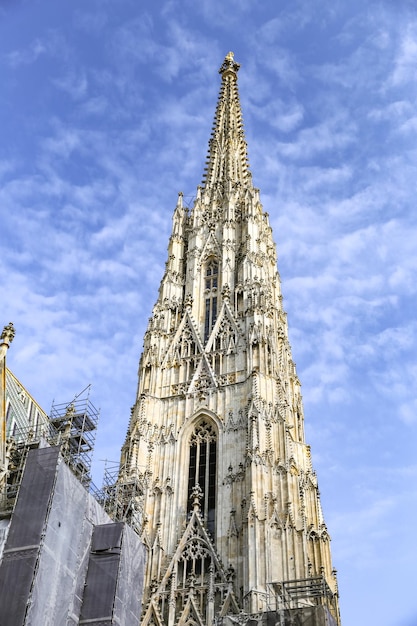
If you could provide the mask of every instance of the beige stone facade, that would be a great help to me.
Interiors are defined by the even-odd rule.
[[[143,488],[142,507],[142,535],[148,551],[143,618],[143,624],[211,624],[216,617],[232,614],[250,615],[279,608],[283,581],[323,577],[332,592],[338,595],[330,553],[330,540],[321,510],[316,476],[304,435],[304,415],[299,381],[291,354],[272,231],[249,170],[237,83],[238,65],[230,52],[220,69],[221,86],[209,148],[205,178],[190,212],[184,205],[181,193],[175,208],[166,269],[145,337],[140,363],[138,392],[122,454],[122,475],[139,477]]]

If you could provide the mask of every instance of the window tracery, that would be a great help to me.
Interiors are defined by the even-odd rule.
[[[218,277],[218,262],[214,259],[209,259],[206,266],[204,279],[205,291],[205,313],[204,336],[205,343],[208,339],[217,317],[217,299]]]
[[[199,485],[202,492],[201,505],[201,512],[204,520],[209,531],[214,535],[215,513],[216,477],[217,453],[217,438],[214,426],[206,420],[202,420],[197,424],[193,433],[190,439],[189,474],[188,485],[188,504],[190,511],[192,507],[191,496],[196,485]]]

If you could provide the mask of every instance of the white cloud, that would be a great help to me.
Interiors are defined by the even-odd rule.
[[[408,119],[411,114],[413,113],[414,109],[411,103],[406,100],[398,100],[385,105],[383,108],[376,108],[369,111],[368,115],[369,119],[379,121],[383,120],[391,122],[396,119],[399,123],[403,122],[404,118]]]
[[[409,22],[399,34],[399,46],[395,57],[393,69],[388,82],[388,86],[395,87],[414,82],[415,76],[415,68],[417,61],[417,22]]]
[[[29,46],[25,48],[14,50],[6,54],[4,58],[5,58],[6,63],[15,69],[22,65],[30,65],[36,62],[40,56],[45,54],[47,51],[47,47],[44,42],[37,38]]]
[[[271,100],[268,98],[264,98],[264,101],[258,104],[252,106],[252,111],[255,116],[273,127],[283,132],[289,132],[294,130],[299,127],[303,119],[303,107],[297,103],[292,103],[286,104],[280,99]]]
[[[416,424],[417,422],[417,400],[414,398],[410,398],[408,402],[400,403],[399,411],[399,415],[401,420],[407,425]],[[417,387],[417,377],[416,373],[413,377],[413,386],[415,390]]]
[[[90,98],[82,104],[82,115],[88,115],[101,116],[105,114],[108,110],[109,106],[108,99],[100,96]]]
[[[45,150],[67,160],[73,151],[79,149],[82,145],[82,140],[79,133],[75,129],[65,128],[59,126],[55,135],[47,137],[43,142],[43,146]]]
[[[376,587],[383,585],[387,561],[412,581],[408,544],[413,539],[414,504],[403,486],[414,483],[415,471],[409,462],[416,425],[416,262],[415,177],[417,154],[415,149],[414,20],[396,7],[328,2],[297,2],[282,8],[272,1],[262,5],[217,2],[165,2],[163,7],[106,2],[87,10],[78,0],[68,9],[72,28],[60,22],[51,0],[42,33],[29,23],[27,31],[14,32],[13,45],[2,40],[0,52],[4,68],[30,71],[29,81],[5,81],[1,100],[4,136],[0,150],[2,224],[0,269],[3,281],[2,315],[15,323],[17,334],[8,356],[10,366],[48,411],[52,398],[64,402],[92,381],[93,401],[103,408],[95,458],[118,458],[136,388],[136,371],[143,335],[163,272],[172,214],[180,188],[191,198],[201,177],[219,85],[217,70],[230,48],[242,65],[239,82],[252,170],[277,241],[285,306],[288,310],[290,339],[303,388],[308,435],[319,476],[337,566],[344,585],[351,579],[343,601],[356,610],[361,570],[379,585],[365,584],[373,620],[379,604]],[[342,616],[344,625],[359,624],[355,615]],[[397,517],[398,509],[411,514]]]
[[[310,158],[324,152],[328,152],[334,150],[339,150],[352,144],[356,138],[357,128],[354,122],[348,120],[344,115],[336,117],[328,118],[309,128],[305,128],[299,131],[296,142],[281,142],[277,144],[277,151],[280,156],[284,158],[300,159],[302,160]]]
[[[88,81],[84,70],[75,71],[53,80],[54,85],[66,93],[70,95],[72,99],[77,101],[86,97],[88,89]]]

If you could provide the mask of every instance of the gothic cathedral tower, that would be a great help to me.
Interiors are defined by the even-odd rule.
[[[174,214],[165,272],[144,339],[144,350],[140,361],[138,391],[122,453],[120,479],[138,476],[143,487],[140,498],[142,536],[148,551],[142,624],[164,626],[190,623],[210,626],[216,618],[259,614],[297,607],[314,605],[319,595],[337,599],[337,583],[331,562],[329,537],[321,510],[316,477],[304,435],[304,416],[299,382],[291,353],[271,228],[250,175],[237,83],[238,65],[230,52],[219,69],[222,80],[208,154],[205,178],[189,213],[180,193]],[[331,623],[339,623],[336,603]]]

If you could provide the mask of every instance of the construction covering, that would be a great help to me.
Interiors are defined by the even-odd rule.
[[[4,519],[0,519],[0,563],[1,561],[4,547],[8,532],[9,526],[9,520],[10,519],[6,518]]]
[[[90,564],[91,542],[94,527],[115,526],[102,508],[87,491],[64,462],[58,446],[33,449],[29,451],[18,496],[11,520],[0,567],[0,626],[75,626],[79,623],[87,572]],[[139,595],[142,590],[142,578],[138,577],[143,568],[143,557],[142,546],[138,537],[131,529],[118,528],[111,532],[122,533],[122,552],[118,555],[119,565],[116,572],[117,594],[112,596],[115,603],[118,597],[128,606],[125,598],[124,577],[131,584],[133,578]],[[108,622],[112,624],[137,624],[128,620],[124,622]],[[129,558],[138,559],[129,568]],[[111,568],[110,578],[115,576]],[[128,557],[122,553],[125,549]]]
[[[135,626],[139,624],[140,620],[144,559],[143,546],[137,541],[137,537],[125,523],[113,523],[94,528],[84,596],[79,624],[99,624],[103,626],[124,625]]]
[[[277,611],[271,611],[255,615],[248,615],[244,623],[241,615],[228,615],[221,619],[221,626],[242,626],[243,622],[246,626],[337,626],[337,622],[330,612],[328,607],[320,605],[314,606],[306,606],[293,609],[285,609]]]
[[[46,520],[49,502],[55,478],[57,462],[59,453],[58,447],[31,451],[38,453],[28,455],[24,477],[7,538],[0,570],[0,603],[1,611],[0,622],[1,626],[24,624],[27,600],[30,594],[43,531]],[[37,459],[42,456],[41,462]]]

